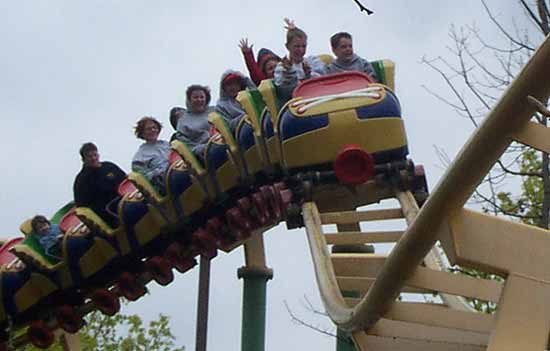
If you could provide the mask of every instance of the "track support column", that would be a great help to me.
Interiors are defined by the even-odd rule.
[[[245,257],[246,265],[238,269],[238,277],[243,279],[243,305],[242,324],[241,347],[241,351],[263,351],[265,347],[266,296],[266,291],[267,281],[273,278],[273,271],[266,266],[263,238],[262,233],[260,233],[249,240],[245,245]]]
[[[357,351],[352,339],[351,334],[338,328],[337,329],[336,351]],[[374,252],[374,247],[365,245],[341,246],[336,245],[332,247],[332,253],[369,253]],[[357,232],[361,231],[360,225],[356,222],[351,224],[337,224],[337,230],[343,234],[344,236],[346,231]],[[343,297],[360,298],[360,293],[353,291],[347,291],[343,292]]]
[[[196,340],[195,351],[206,351],[207,349],[208,314],[209,304],[210,276],[210,259],[201,255],[199,273],[199,283],[197,315],[196,336]]]

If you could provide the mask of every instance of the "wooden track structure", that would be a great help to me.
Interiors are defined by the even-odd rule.
[[[531,120],[536,110],[528,101],[528,95],[545,102],[550,94],[550,38],[546,39],[458,155],[420,210],[410,193],[392,189],[371,193],[369,203],[393,197],[399,201],[400,208],[387,210],[355,211],[356,205],[364,202],[356,199],[364,194],[359,190],[342,197],[342,201],[321,194],[301,207],[321,298],[328,315],[339,328],[350,332],[357,348],[362,351],[461,350],[547,350],[550,325],[550,231],[466,209],[464,205],[491,168],[513,141],[550,153],[550,129]],[[450,263],[503,277],[503,283],[439,270],[428,259],[438,241]],[[329,253],[328,244],[363,244],[377,242],[396,242],[389,255],[366,253]],[[405,217],[408,226],[405,231],[361,232],[359,223]],[[441,294],[444,303],[404,302],[396,298],[406,292],[423,292]],[[463,304],[464,298],[494,302],[497,306],[496,313],[488,314],[475,311]],[[323,224],[337,224],[338,233],[324,234]],[[345,298],[346,292],[355,292],[361,298],[353,299]]]

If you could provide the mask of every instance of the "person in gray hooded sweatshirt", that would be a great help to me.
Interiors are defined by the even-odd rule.
[[[374,69],[371,63],[365,59],[360,57],[354,53],[353,49],[352,36],[346,32],[340,32],[333,35],[330,39],[332,50],[337,59],[327,66],[327,73],[334,73],[346,71],[357,71],[367,73],[376,82],[378,82],[378,78]]]
[[[203,153],[210,136],[209,132],[210,126],[208,122],[208,114],[214,110],[209,104],[211,99],[210,90],[208,87],[199,85],[190,85],[186,91],[186,109],[179,107],[174,107],[170,112],[170,119],[171,123],[177,130],[175,138],[184,142],[190,147],[195,154],[201,157]]]
[[[236,99],[239,91],[249,88],[254,88],[255,86],[251,80],[238,71],[230,70],[226,70],[222,75],[220,82],[220,97],[216,105],[216,112],[220,113],[229,125],[232,131],[235,130],[240,120],[246,113]]]

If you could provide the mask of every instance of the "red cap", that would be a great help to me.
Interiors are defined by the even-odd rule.
[[[243,77],[240,75],[236,73],[229,73],[228,75],[224,77],[223,82],[223,84],[226,84],[234,80],[242,81]]]

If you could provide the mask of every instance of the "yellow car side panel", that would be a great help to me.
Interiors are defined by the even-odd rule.
[[[306,133],[284,141],[282,145],[286,167],[292,168],[332,162],[342,147],[348,144],[357,144],[370,153],[402,147],[407,145],[406,136],[402,119],[389,117],[360,120],[356,117],[355,109],[329,114],[329,123],[327,127]]]

